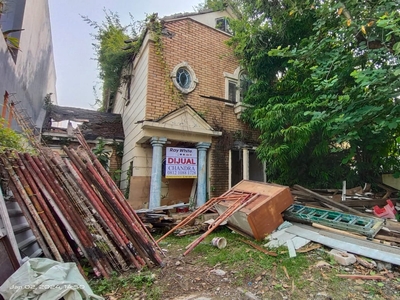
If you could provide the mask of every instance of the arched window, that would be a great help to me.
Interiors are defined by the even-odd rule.
[[[229,100],[233,103],[239,103],[243,101],[247,93],[252,82],[249,77],[246,71],[238,67],[233,74],[224,73],[226,85],[225,94],[225,98]]]
[[[239,82],[239,88],[240,98],[240,102],[242,102],[247,94],[248,91],[250,86],[252,83],[246,72],[242,72],[240,73]]]

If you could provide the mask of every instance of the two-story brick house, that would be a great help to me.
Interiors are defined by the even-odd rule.
[[[263,165],[258,161],[254,152],[258,136],[239,119],[241,111],[245,106],[241,104],[242,95],[246,88],[246,78],[231,50],[225,43],[230,37],[229,28],[226,22],[226,17],[231,17],[229,10],[176,15],[162,19],[162,33],[147,31],[140,49],[123,77],[123,83],[109,110],[122,115],[125,136],[124,155],[122,165],[122,170],[126,177],[122,189],[129,188],[129,200],[134,208],[152,207],[182,202],[187,203],[190,197],[197,197],[197,205],[201,205],[210,197],[220,195],[242,179],[265,181]],[[197,154],[197,178],[169,178],[165,176],[167,147],[190,149],[195,149]]]

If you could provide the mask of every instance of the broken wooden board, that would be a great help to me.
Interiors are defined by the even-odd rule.
[[[303,187],[299,185],[294,185],[294,188],[308,194],[314,198],[317,199],[322,202],[332,206],[338,208],[343,211],[349,213],[366,216],[365,214],[361,213],[358,211],[345,205],[346,204],[339,203],[327,197],[321,195]]]
[[[354,238],[318,229],[302,224],[297,224],[286,229],[287,232],[305,238],[332,248],[346,251],[350,253],[356,254],[397,265],[400,265],[400,249],[398,248],[382,245],[365,240],[361,240]]]

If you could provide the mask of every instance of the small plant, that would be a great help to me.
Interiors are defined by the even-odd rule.
[[[108,163],[109,165],[110,150],[105,149],[105,143],[103,139],[99,139],[97,145],[96,143],[96,147],[92,150],[93,152],[96,156],[99,161],[106,170],[110,169],[109,168]]]
[[[19,45],[19,39],[10,35],[11,33],[23,31],[25,29],[11,29],[13,30],[9,30],[3,31],[3,36],[6,42],[8,50],[12,53],[16,50],[20,50]]]
[[[2,153],[6,150],[15,150],[20,151],[22,152],[27,151],[27,147],[28,143],[24,137],[20,134],[19,134],[10,128],[6,127],[7,123],[8,122],[4,119],[0,117],[0,153]]]

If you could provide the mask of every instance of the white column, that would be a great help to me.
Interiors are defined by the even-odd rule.
[[[197,192],[197,206],[200,206],[206,203],[207,187],[207,174],[206,169],[207,163],[206,159],[207,155],[207,150],[210,146],[212,144],[204,142],[202,142],[195,145],[198,150],[198,159]]]
[[[151,184],[150,188],[150,192],[149,209],[155,208],[160,206],[161,202],[161,189],[162,167],[162,153],[163,145],[166,143],[167,139],[165,138],[154,137],[150,140],[153,147],[152,164]]]
[[[249,152],[248,148],[244,148],[242,149],[243,153],[243,179],[245,180],[249,180]]]

